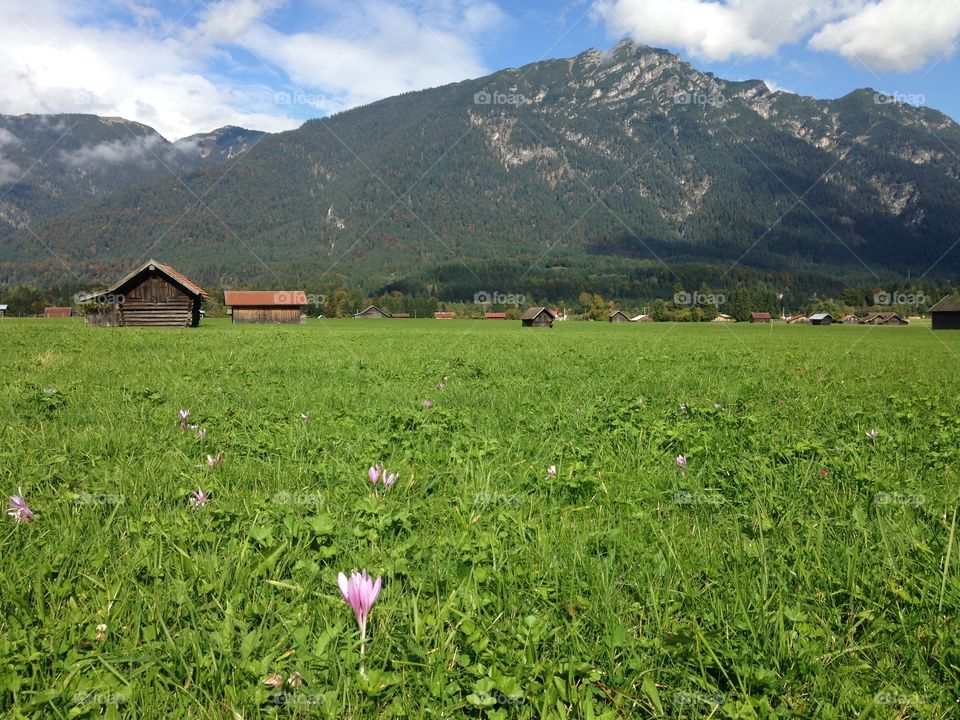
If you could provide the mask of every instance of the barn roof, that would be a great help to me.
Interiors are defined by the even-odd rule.
[[[508,315],[504,312],[485,312],[485,319],[506,319]]]
[[[543,313],[550,315],[551,319],[555,319],[557,317],[550,310],[544,307],[533,307],[526,310],[522,316],[521,320],[533,320]]]
[[[122,287],[152,266],[168,277],[172,281],[183,288],[190,294],[205,298],[209,297],[207,292],[188,278],[171,267],[151,259],[141,265],[113,285],[99,292],[91,293],[80,298],[81,302],[105,295],[114,294]]]
[[[608,317],[612,318],[618,315],[622,315],[624,317],[628,319],[630,319],[628,315],[622,310],[618,309],[610,313]]]
[[[371,305],[362,311],[355,314],[354,317],[362,316],[372,312],[372,311],[380,314],[388,318],[393,316],[375,305]]]
[[[829,313],[825,312],[821,312],[812,315],[808,318],[812,321],[818,320],[822,320],[828,318],[833,319],[833,316]]]
[[[266,306],[299,307],[308,304],[305,291],[224,291],[224,305],[235,307],[262,307]]]
[[[953,295],[945,297],[930,309],[930,312],[960,312],[960,295]]]
[[[758,320],[770,320],[773,318],[769,312],[752,312],[751,315],[752,318]]]

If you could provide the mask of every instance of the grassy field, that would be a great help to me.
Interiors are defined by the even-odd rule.
[[[551,330],[520,329],[519,323],[327,320],[299,327],[239,327],[208,320],[197,330],[88,329],[75,321],[6,320],[0,326],[0,489],[6,497],[21,489],[36,521],[0,525],[0,711],[10,718],[116,717],[145,718],[770,718],[954,718],[960,713],[960,538],[955,537],[960,482],[960,333],[933,333],[927,328],[563,324]],[[363,676],[357,622],[337,590],[337,573],[365,569],[384,583],[370,617]],[[379,461],[400,479],[387,493],[373,494],[366,470]],[[276,690],[263,683],[275,673],[304,680]],[[213,493],[206,505],[194,509],[187,496],[199,486]],[[180,430],[179,409],[207,433]],[[205,465],[219,451],[222,467]]]

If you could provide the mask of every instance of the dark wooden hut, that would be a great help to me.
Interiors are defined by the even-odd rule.
[[[829,313],[822,312],[811,315],[809,318],[810,323],[814,325],[831,325],[835,320],[833,316]]]
[[[770,313],[766,312],[752,312],[750,316],[750,323],[772,323],[772,317]]]
[[[615,323],[627,323],[631,322],[631,318],[625,314],[622,310],[617,310],[608,315],[608,322]]]
[[[302,322],[302,309],[308,303],[305,291],[224,291],[224,305],[232,307],[232,323],[294,324]]]
[[[109,288],[80,299],[94,309],[87,316],[88,324],[111,325],[126,327],[197,327],[200,322],[202,301],[209,296],[203,289],[185,276],[168,266],[153,260],[149,260]]]
[[[527,327],[552,327],[555,317],[554,313],[543,307],[536,307],[528,309],[521,317],[522,326]]]
[[[953,295],[944,298],[930,309],[930,313],[932,317],[932,329],[937,330],[953,329],[960,330],[960,295]]]
[[[364,310],[355,314],[354,318],[373,319],[388,319],[393,316],[374,305],[371,305]]]
[[[865,317],[862,324],[871,325],[908,325],[909,321],[898,313],[892,312],[881,312],[869,314]]]

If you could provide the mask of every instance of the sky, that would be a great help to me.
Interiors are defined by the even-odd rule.
[[[960,0],[570,0],[514,2],[489,0],[0,0],[0,113],[85,113],[123,117],[149,125],[171,140],[230,124],[273,132],[295,128],[305,121],[405,92],[486,75],[497,70],[608,47],[625,38],[674,51],[700,69],[730,80],[761,79],[772,88],[832,99],[866,86],[905,102],[933,107],[960,121],[960,59]]]

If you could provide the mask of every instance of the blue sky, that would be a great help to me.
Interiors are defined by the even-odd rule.
[[[126,117],[152,126],[171,139],[229,124],[274,131],[295,127],[305,120],[406,91],[447,83],[546,58],[573,56],[591,47],[606,48],[625,37],[674,51],[700,69],[728,79],[760,78],[775,88],[831,99],[865,86],[960,117],[957,46],[960,35],[960,1],[951,0],[591,0],[511,2],[491,0],[175,0],[0,0],[0,114],[82,112]]]

